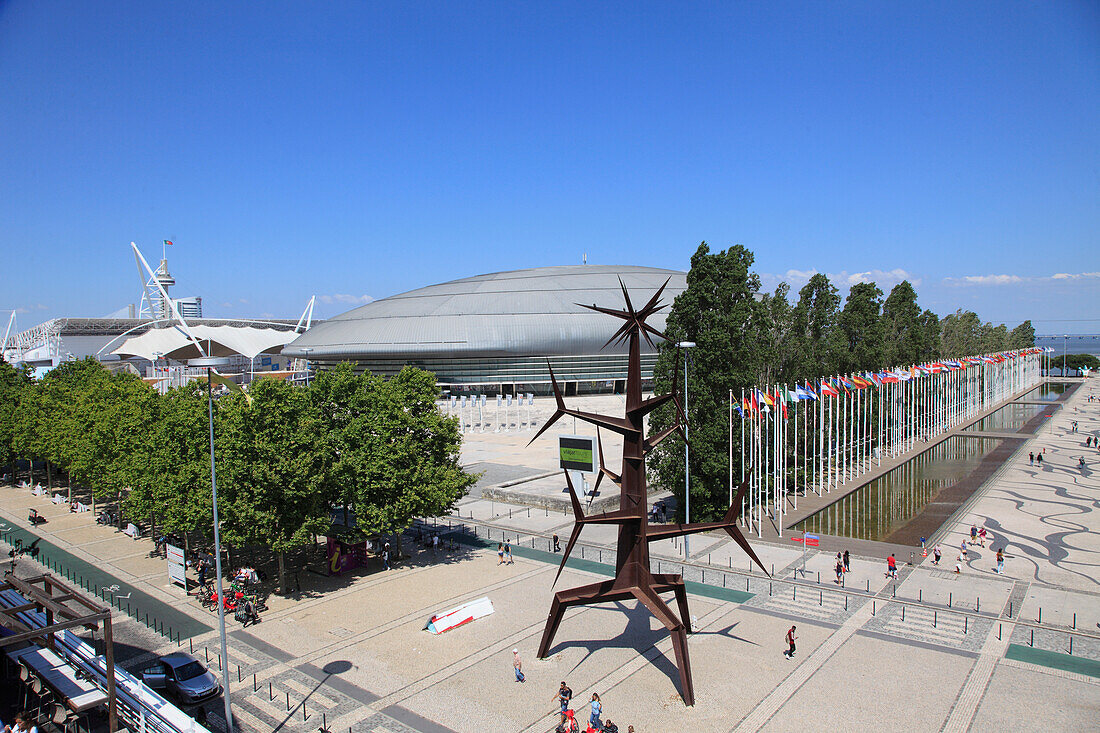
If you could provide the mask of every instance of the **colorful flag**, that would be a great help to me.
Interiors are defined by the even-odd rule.
[[[164,244],[170,246],[174,245],[173,244],[173,242],[169,240],[163,240]]]
[[[822,380],[820,384],[821,388],[821,393],[823,396],[838,397],[840,392],[826,380]]]

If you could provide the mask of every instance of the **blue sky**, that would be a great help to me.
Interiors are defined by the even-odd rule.
[[[366,299],[482,272],[575,263],[642,264],[684,269],[701,239],[716,249],[739,243],[752,249],[767,286],[786,278],[796,290],[814,270],[833,274],[840,285],[871,278],[887,289],[903,277],[915,281],[921,304],[942,314],[966,307],[995,322],[1034,318],[1039,332],[1100,332],[1100,10],[1097,2],[733,3],[66,3],[0,3],[0,309],[18,309],[21,328],[60,315],[104,315],[139,297],[139,285],[128,243],[135,240],[152,260],[166,238],[177,295],[202,295],[207,316],[298,316],[311,294],[320,298],[318,316],[334,315]]]

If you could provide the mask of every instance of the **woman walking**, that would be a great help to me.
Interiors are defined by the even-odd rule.
[[[598,693],[593,693],[591,699],[590,705],[591,709],[590,722],[590,726],[598,730],[603,726],[601,722],[602,706]]]

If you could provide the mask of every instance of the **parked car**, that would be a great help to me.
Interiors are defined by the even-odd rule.
[[[165,692],[185,704],[196,704],[216,697],[221,693],[222,688],[216,677],[200,662],[190,655],[182,652],[175,652],[162,657],[156,662],[142,671],[141,677],[143,682],[152,689]]]

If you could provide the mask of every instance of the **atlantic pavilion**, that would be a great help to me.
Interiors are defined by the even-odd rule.
[[[390,377],[407,365],[434,372],[441,387],[452,393],[494,392],[498,394],[550,393],[550,364],[565,394],[623,392],[627,369],[626,344],[606,344],[621,323],[614,318],[582,307],[588,305],[623,308],[622,281],[635,307],[641,307],[667,281],[661,301],[668,305],[686,288],[686,272],[639,266],[579,265],[536,268],[479,275],[421,288],[377,300],[316,325],[283,348],[283,355],[305,359],[323,370],[345,361],[355,364],[357,370]],[[650,383],[657,351],[642,340],[641,355],[642,377]],[[664,330],[668,307],[649,319],[657,330]]]

